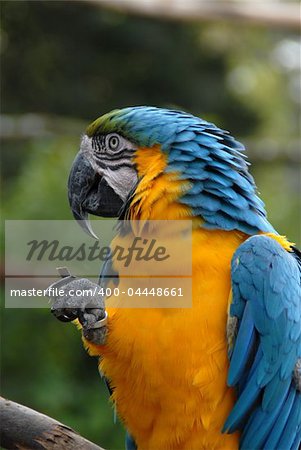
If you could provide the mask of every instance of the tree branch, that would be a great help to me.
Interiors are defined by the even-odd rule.
[[[14,450],[46,450],[105,450],[82,437],[72,429],[49,417],[36,411],[19,404],[0,397],[0,412],[1,434],[0,443],[2,448]]]
[[[262,1],[258,2],[250,1],[233,1],[175,0],[82,0],[101,6],[127,13],[137,15],[141,15],[165,19],[181,21],[218,21],[223,20],[230,21],[234,21],[238,24],[250,23],[249,24],[289,29],[300,30],[300,7],[298,2],[285,2]]]

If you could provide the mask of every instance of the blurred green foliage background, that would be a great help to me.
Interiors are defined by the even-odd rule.
[[[300,66],[300,44],[296,35],[287,31],[220,22],[196,24],[171,22],[129,16],[105,10],[91,4],[69,1],[1,1],[1,30],[2,79],[1,83],[2,117],[1,141],[2,171],[4,176],[2,207],[5,219],[71,219],[66,193],[66,183],[70,166],[77,151],[80,137],[87,123],[108,110],[118,107],[146,104],[161,106],[171,106],[187,110],[229,130],[247,146],[249,158],[253,164],[251,169],[268,210],[270,220],[278,231],[300,245],[300,154],[299,147],[300,93],[299,88]],[[98,374],[96,360],[87,356],[81,345],[79,334],[74,327],[57,322],[47,310],[16,310],[2,309],[2,395],[48,414],[76,429],[84,436],[110,450],[123,448],[123,431],[120,424],[114,424],[114,412],[107,401],[108,395]]]

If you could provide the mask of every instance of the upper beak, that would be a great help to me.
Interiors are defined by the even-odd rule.
[[[89,234],[96,239],[99,239],[94,233],[89,222],[88,213],[104,217],[117,217],[120,210],[123,204],[122,200],[108,184],[105,179],[95,172],[95,171],[87,159],[82,153],[78,153],[71,168],[68,183],[68,193],[69,201],[74,218],[78,221],[81,227]]]

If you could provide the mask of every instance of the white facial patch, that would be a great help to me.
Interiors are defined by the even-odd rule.
[[[116,170],[112,170],[108,168],[104,173],[103,176],[109,185],[122,200],[125,201],[129,193],[134,186],[137,182],[138,178],[136,170],[132,168],[124,166]]]
[[[121,136],[117,135],[120,140],[121,150],[119,147],[118,155],[111,150],[107,148],[100,152],[93,148],[92,139],[86,135],[84,135],[81,142],[80,151],[89,162],[95,171],[97,173],[105,179],[108,184],[123,201],[125,201],[129,193],[137,182],[138,176],[134,166],[131,166],[131,155],[135,147],[133,144]],[[124,147],[124,151],[122,151],[122,147]]]
[[[101,167],[98,166],[93,156],[92,139],[85,134],[82,138],[80,146],[80,152],[84,154],[87,159],[97,174],[103,175],[104,171]]]

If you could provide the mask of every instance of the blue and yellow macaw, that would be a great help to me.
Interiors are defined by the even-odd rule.
[[[104,114],[88,127],[82,139],[80,151],[74,162],[69,179],[69,199],[74,216],[89,232],[88,213],[108,217],[121,217],[136,220],[187,219],[193,221],[192,242],[192,307],[173,309],[136,309],[118,308],[108,312],[105,337],[97,340],[81,316],[85,344],[91,354],[100,356],[100,369],[108,381],[118,413],[128,431],[127,447],[142,450],[260,449],[271,450],[298,450],[301,438],[301,260],[299,251],[288,241],[277,233],[267,219],[263,203],[259,198],[243,152],[245,148],[226,132],[206,121],[184,112],[153,107],[131,107]]]

